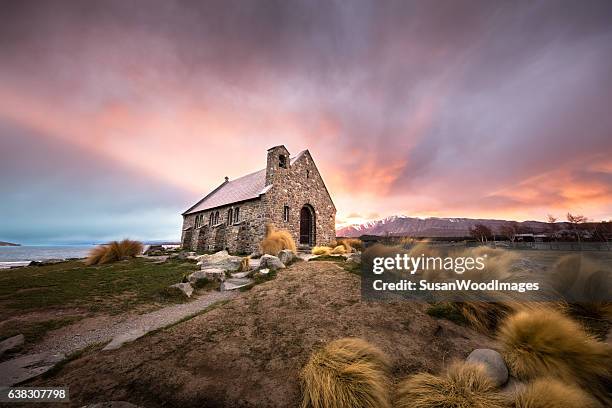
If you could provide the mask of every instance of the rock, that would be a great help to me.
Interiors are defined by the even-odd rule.
[[[354,252],[356,253],[351,253],[346,255],[346,261],[348,262],[357,263],[357,264],[361,263],[361,253],[360,253]]]
[[[252,270],[258,270],[261,262],[260,258],[254,259],[250,258],[249,261],[249,268]]]
[[[199,280],[203,280],[205,279],[211,281],[223,281],[225,278],[225,272],[223,269],[215,268],[209,268],[203,270],[194,272],[188,276],[188,281],[192,284],[196,284]]]
[[[198,260],[197,264],[201,266],[202,269],[216,268],[233,272],[239,269],[242,261],[242,257],[229,255],[227,251],[223,250],[211,255],[202,255],[196,258]]]
[[[288,249],[283,249],[285,250],[280,251],[278,255],[279,260],[285,265],[287,265],[292,262],[296,259],[296,256],[294,252]]]
[[[191,296],[193,292],[193,288],[190,283],[178,283],[173,285],[169,287],[177,288],[183,292],[187,297],[191,297]]]
[[[253,280],[248,278],[230,278],[221,283],[220,290],[220,291],[224,291],[235,290],[245,287],[253,283]]]
[[[124,344],[135,340],[143,336],[149,332],[149,328],[145,327],[146,328],[139,328],[116,336],[101,350],[105,351],[110,350],[114,350],[120,348]]]
[[[143,255],[153,256],[154,255],[161,255],[164,251],[164,249],[162,245],[150,245],[143,253]]]
[[[25,339],[23,334],[18,334],[18,335],[8,338],[0,342],[0,356],[1,356],[6,352],[14,349],[24,344]]]
[[[508,369],[501,354],[494,350],[488,349],[476,349],[470,353],[466,360],[467,362],[476,363],[481,363],[484,365],[489,376],[497,387],[501,386],[508,381]]]
[[[278,257],[266,254],[260,258],[260,263],[259,267],[262,268],[268,268],[272,270],[282,269],[286,267],[280,260]]]
[[[49,370],[56,364],[66,357],[62,354],[41,353],[37,354],[32,354],[20,357],[0,363],[0,386],[11,386],[22,382],[40,375]]]
[[[239,272],[233,273],[231,275],[232,278],[243,278],[248,277],[251,273],[252,275],[253,271],[247,271],[243,272]]]

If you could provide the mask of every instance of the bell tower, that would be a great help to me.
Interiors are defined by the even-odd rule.
[[[277,174],[281,174],[290,168],[290,159],[288,151],[284,145],[279,145],[268,149],[267,154],[266,179],[266,185],[272,184]]]

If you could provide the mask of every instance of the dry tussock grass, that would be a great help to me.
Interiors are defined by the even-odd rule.
[[[249,270],[250,262],[250,257],[248,256],[243,258],[242,258],[238,271],[239,272],[244,272]]]
[[[260,244],[262,253],[277,256],[281,250],[288,249],[296,253],[296,245],[291,235],[288,231],[276,229],[273,225],[269,224],[266,227],[265,237]]]
[[[130,257],[134,257],[141,254],[143,250],[143,246],[140,242],[127,239],[120,241],[113,241],[105,245],[100,245],[92,249],[85,261],[85,265],[101,265],[126,259]]]
[[[495,387],[487,375],[485,369],[482,365],[462,362],[456,362],[450,366],[444,374],[440,376],[424,373],[420,373],[412,376],[400,383],[397,394],[395,408],[498,408],[507,407],[507,399],[496,391]]]
[[[337,245],[331,250],[331,254],[343,254],[347,253],[347,250],[345,246],[341,245]]]
[[[360,239],[354,238],[342,238],[337,241],[337,245],[341,245],[345,247],[347,253],[348,252],[352,252],[355,250],[359,251],[363,251],[364,247],[363,243]]]
[[[596,408],[600,406],[598,402],[575,385],[565,383],[553,378],[542,378],[534,381],[519,390],[515,395],[513,406],[515,408]]]
[[[599,342],[587,334],[580,325],[558,311],[548,308],[538,308],[521,311],[510,317],[501,325],[498,338],[502,346],[502,353],[511,373],[518,378],[523,380],[549,376],[559,378],[568,383],[576,383],[603,401],[610,398],[609,391],[612,385],[612,348],[607,344]]]
[[[316,246],[312,248],[311,253],[314,255],[330,255],[332,250],[333,249],[327,246]]]
[[[313,353],[301,373],[303,393],[302,408],[386,408],[390,407],[389,390],[389,380],[387,375],[390,365],[388,358],[382,351],[363,340],[355,338],[344,338],[329,343],[323,348]]]

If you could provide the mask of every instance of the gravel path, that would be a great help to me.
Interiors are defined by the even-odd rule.
[[[146,314],[134,315],[104,316],[86,319],[58,330],[47,337],[43,342],[39,343],[31,353],[38,353],[42,352],[56,354],[60,353],[66,355],[85,348],[93,344],[110,342],[114,345],[120,346],[124,342],[131,341],[145,334],[150,331],[170,325],[188,316],[201,311],[219,301],[230,299],[237,296],[237,292],[223,292],[211,291],[189,302],[170,306]]]

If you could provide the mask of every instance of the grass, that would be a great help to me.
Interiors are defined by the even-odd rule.
[[[25,344],[33,344],[39,342],[45,336],[47,332],[51,331],[70,324],[79,319],[78,317],[68,317],[64,318],[54,319],[43,321],[35,321],[31,322],[25,321],[10,321],[4,324],[0,328],[0,341],[19,334],[23,334],[25,339]]]
[[[558,311],[547,308],[541,308],[521,311],[510,317],[501,325],[498,337],[502,347],[501,351],[512,375],[522,380],[526,380],[544,377],[555,377],[569,383],[576,383],[602,399],[608,398],[605,388],[612,384],[612,348],[608,344],[599,342],[585,332],[579,324]]]
[[[143,244],[137,241],[125,239],[121,241],[112,241],[107,244],[98,246],[92,249],[85,261],[86,265],[100,265],[120,261],[129,258],[135,257],[143,253]]]
[[[553,407],[576,408],[595,408],[600,406],[594,399],[575,385],[565,383],[555,379],[548,378],[539,379],[525,386],[516,393],[513,406],[515,408],[549,408]]]
[[[440,303],[431,305],[426,311],[427,314],[433,317],[438,318],[442,318],[464,326],[468,324],[468,322],[462,313],[455,307],[450,303]]]
[[[288,249],[294,252],[297,252],[296,245],[290,233],[284,230],[277,230],[273,225],[269,224],[266,227],[265,237],[260,244],[262,253],[277,256],[279,252],[285,249]]]
[[[394,406],[398,408],[498,408],[507,407],[507,401],[505,397],[496,391],[495,387],[487,375],[483,365],[458,362],[451,365],[443,375],[438,376],[427,373],[420,373],[412,376],[400,383],[398,387],[396,404]]]
[[[354,407],[384,408],[391,407],[389,393],[389,380],[387,374],[390,368],[390,363],[388,357],[375,347],[363,340],[355,338],[344,338],[329,343],[323,348],[313,353],[301,372],[302,386],[303,393],[302,408],[331,408]]]
[[[321,255],[315,258],[311,258],[308,262],[317,261],[328,261],[337,263],[341,267],[348,272],[361,276],[361,264],[353,262],[347,262],[343,256]]]
[[[85,308],[93,312],[118,313],[140,305],[159,301],[159,291],[175,283],[180,282],[184,274],[189,273],[195,270],[194,264],[177,260],[171,260],[158,265],[140,257],[115,263],[98,266],[86,266],[80,261],[71,261],[39,267],[25,267],[3,271],[0,275],[0,297],[1,313],[3,318],[19,313],[56,308]]]

